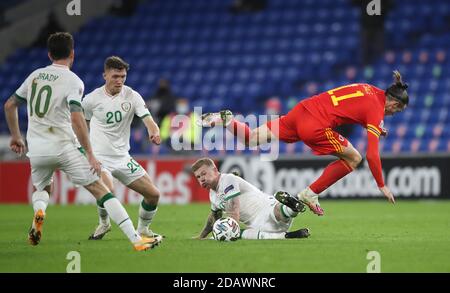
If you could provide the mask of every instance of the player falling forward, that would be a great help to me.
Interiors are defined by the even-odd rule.
[[[141,118],[147,129],[150,141],[158,145],[160,144],[159,128],[152,118],[141,95],[129,87],[124,85],[129,65],[119,57],[113,55],[105,60],[103,76],[106,82],[103,86],[86,95],[81,103],[90,127],[90,139],[92,143],[93,152],[102,164],[101,177],[110,190],[113,190],[112,176],[117,178],[120,182],[143,196],[139,211],[139,217],[137,231],[141,236],[163,238],[154,233],[148,228],[156,212],[159,199],[159,191],[153,183],[147,173],[129,154],[130,129],[134,114]],[[98,207],[99,219],[99,225],[89,239],[94,240],[102,239],[105,234],[110,231],[111,227],[107,210],[99,203]]]
[[[254,146],[276,139],[289,143],[302,141],[311,148],[316,155],[334,155],[339,159],[327,166],[319,178],[308,187],[297,195],[300,200],[307,205],[316,215],[323,215],[323,209],[319,206],[318,195],[337,181],[353,171],[362,162],[362,157],[349,141],[332,129],[343,124],[359,124],[367,129],[368,144],[366,158],[373,176],[381,192],[391,203],[395,203],[394,196],[384,183],[379,152],[379,137],[388,134],[383,125],[384,117],[403,111],[408,106],[409,98],[406,90],[408,86],[403,82],[399,72],[394,70],[394,83],[384,91],[372,85],[361,83],[347,85],[336,88],[301,101],[288,113],[251,131],[246,124],[233,119],[231,111],[225,110],[215,113],[207,113],[203,115],[201,123],[205,127],[210,127],[216,125],[223,125],[243,142],[247,145]]]
[[[215,221],[221,218],[223,212],[237,221],[246,225],[246,229],[241,230],[241,238],[246,239],[274,239],[297,238],[306,238],[310,236],[309,229],[305,228],[290,232],[287,232],[291,225],[293,220],[299,213],[305,210],[304,205],[297,199],[282,191],[276,193],[275,197],[264,193],[251,184],[240,177],[233,174],[228,174],[220,173],[214,163],[210,158],[201,158],[192,165],[192,170],[200,185],[204,188],[209,190],[211,206],[211,212],[208,218],[205,226],[197,238],[202,239],[206,238],[211,231]],[[287,207],[288,202],[291,207]]]
[[[15,152],[21,155],[25,153],[26,147],[20,133],[17,111],[18,106],[22,104],[28,104],[28,129],[27,133],[28,151],[27,155],[30,159],[32,181],[36,190],[32,196],[34,215],[28,238],[31,245],[37,245],[41,241],[43,224],[50,194],[53,174],[56,169],[60,169],[66,173],[74,184],[84,186],[105,208],[119,227],[133,244],[135,250],[146,250],[152,248],[159,243],[159,239],[142,237],[138,235],[129,216],[121,204],[99,178],[101,167],[93,153],[88,136],[87,128],[81,105],[81,100],[84,89],[84,85],[80,78],[70,70],[74,60],[74,44],[73,37],[68,33],[57,33],[50,35],[47,42],[49,59],[54,63],[46,67],[37,69],[30,74],[16,92],[7,101],[4,106],[6,118],[11,135],[10,147]]]

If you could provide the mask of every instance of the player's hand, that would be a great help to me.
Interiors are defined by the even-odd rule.
[[[388,130],[384,128],[382,128],[381,135],[381,136],[386,137],[388,136]]]
[[[101,164],[95,157],[92,153],[91,154],[87,154],[87,156],[89,163],[91,167],[90,171],[91,170],[94,174],[95,173],[99,176],[101,176]]]
[[[393,196],[393,194],[387,186],[384,186],[380,188],[380,190],[383,194],[388,200],[390,202],[393,204],[395,204],[394,194]]]
[[[22,155],[25,153],[26,147],[23,139],[21,138],[23,137],[14,138],[13,136],[10,141],[10,149],[14,152],[21,156]]]
[[[159,131],[157,132],[152,134],[151,133],[149,137],[150,141],[157,145],[160,145],[161,141],[160,135]]]

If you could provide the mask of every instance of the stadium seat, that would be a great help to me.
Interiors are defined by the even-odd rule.
[[[141,2],[131,17],[104,16],[90,21],[75,34],[77,56],[73,69],[83,79],[87,92],[103,84],[101,74],[103,59],[112,54],[119,55],[132,64],[127,82],[147,98],[154,92],[159,78],[166,77],[172,82],[174,94],[191,99],[191,105],[198,105],[212,111],[228,107],[247,113],[260,113],[265,110],[257,103],[270,95],[280,96],[286,109],[290,97],[295,97],[298,101],[311,95],[350,82],[368,82],[385,89],[391,82],[392,70],[399,69],[410,86],[410,105],[405,112],[386,119],[386,125],[390,125],[390,135],[382,144],[383,152],[408,152],[447,151],[450,135],[443,125],[449,125],[450,93],[450,74],[449,70],[450,36],[446,33],[449,29],[450,5],[446,0],[420,1],[399,0],[386,16],[386,52],[367,67],[362,67],[357,57],[360,49],[359,36],[360,32],[359,11],[350,1],[306,0],[267,1],[267,9],[257,13],[230,14],[228,9],[230,3],[226,1],[164,0]],[[19,49],[0,65],[1,103],[11,95],[29,73],[37,67],[48,65],[45,48]],[[309,152],[302,147],[283,146],[281,151],[289,153]],[[366,141],[365,130],[352,133],[352,141]],[[168,148],[164,146],[154,152],[166,153]],[[4,116],[0,116],[0,124],[5,125]],[[139,142],[131,142],[140,151]],[[23,119],[26,115],[22,109],[19,114]],[[347,69],[355,74],[347,74]]]

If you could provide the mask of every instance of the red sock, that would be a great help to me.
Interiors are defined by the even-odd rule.
[[[315,182],[310,185],[310,189],[317,194],[319,194],[337,181],[353,171],[353,170],[344,160],[340,159],[340,160],[335,161],[328,165],[325,169],[322,174]]]
[[[248,146],[250,138],[250,134],[251,130],[250,129],[245,123],[237,121],[236,119],[232,119],[231,123],[228,125],[227,129],[231,131],[232,132],[234,136],[238,137],[239,140],[245,143],[246,146]]]

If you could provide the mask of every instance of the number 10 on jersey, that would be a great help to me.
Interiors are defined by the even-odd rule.
[[[37,84],[34,80],[32,86],[32,91],[30,101],[30,116],[33,116],[33,103],[35,99],[36,98],[36,101],[34,105],[34,111],[36,115],[40,118],[43,118],[47,112],[49,108],[50,101],[52,93],[52,88],[48,85],[44,85],[42,88],[41,87],[36,97]],[[42,97],[45,92],[45,97],[44,108],[45,109],[41,110],[41,103]]]

